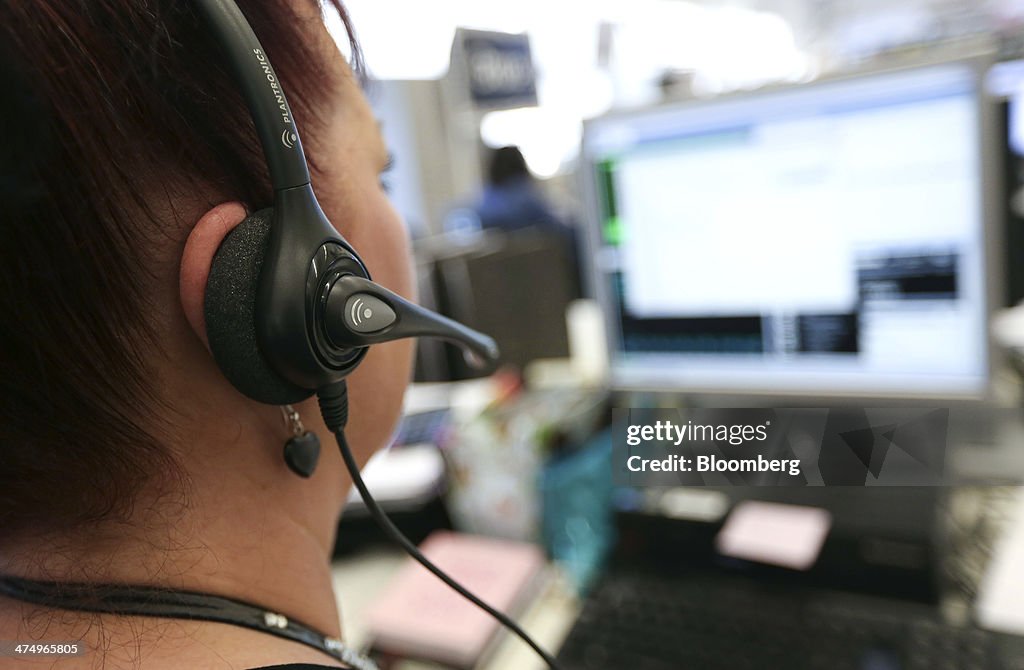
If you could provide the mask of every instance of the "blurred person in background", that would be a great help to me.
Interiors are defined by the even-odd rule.
[[[519,148],[513,145],[496,149],[491,153],[487,170],[487,182],[475,207],[482,229],[497,229],[508,232],[532,227],[548,232],[566,235],[571,233],[569,226],[555,215],[548,201],[536,183]]]
[[[487,181],[479,198],[473,208],[482,230],[495,230],[511,234],[529,230],[554,236],[562,240],[575,284],[573,294],[579,296],[580,279],[579,272],[579,242],[576,228],[558,215],[530,172],[521,150],[515,146],[505,146],[492,151],[487,165]]]

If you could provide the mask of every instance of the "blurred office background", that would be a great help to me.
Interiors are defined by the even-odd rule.
[[[1024,455],[1019,351],[1024,350],[1024,319],[1014,309],[1024,292],[1024,0],[521,0],[517,2],[347,0],[371,76],[368,93],[396,162],[384,180],[413,237],[421,302],[496,337],[508,365],[494,377],[478,380],[454,347],[423,341],[396,444],[370,462],[366,479],[402,528],[483,590],[496,579],[472,568],[504,554],[520,581],[496,595],[573,668],[619,667],[625,657],[642,668],[843,667],[863,669],[1024,667],[1016,636],[1024,633],[1024,583],[1011,567],[1024,560],[1024,499],[1017,496]],[[615,488],[611,480],[612,407],[843,407],[892,406],[953,407],[945,487],[875,487],[868,473],[861,488],[746,487]],[[486,626],[445,653],[423,641],[445,633],[413,630],[395,614],[426,602],[401,599],[418,584],[354,498],[339,529],[336,576],[347,633],[404,667],[540,668],[536,660]],[[822,531],[809,568],[723,553],[744,519],[794,545]],[[495,156],[521,155],[527,172],[495,182]],[[453,630],[465,630],[464,613],[451,616]],[[454,604],[433,604],[440,621]]]

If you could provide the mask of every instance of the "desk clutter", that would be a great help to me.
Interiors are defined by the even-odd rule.
[[[418,397],[397,431],[392,447],[374,456],[363,470],[369,488],[403,531],[419,543],[434,530],[455,530],[482,536],[536,544],[558,563],[580,591],[595,577],[612,543],[611,484],[611,438],[607,426],[611,414],[605,392],[556,389],[524,393],[518,379],[508,374],[486,383],[478,381],[450,385],[443,399]],[[352,496],[342,519],[335,554],[340,555],[381,538],[357,496]]]

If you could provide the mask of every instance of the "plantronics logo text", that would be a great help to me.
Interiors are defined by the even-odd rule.
[[[264,52],[258,48],[253,48],[253,52],[273,93],[283,122],[290,127],[282,132],[281,139],[285,147],[290,149],[294,147],[297,141],[297,135],[291,127],[292,121],[289,108],[278,80]]]

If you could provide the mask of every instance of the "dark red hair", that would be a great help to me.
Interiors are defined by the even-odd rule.
[[[5,89],[0,157],[0,435],[0,543],[23,531],[60,532],[127,513],[143,485],[173,479],[178,471],[159,430],[168,410],[155,394],[152,362],[165,355],[155,346],[156,316],[148,306],[157,268],[166,269],[183,242],[187,227],[167,225],[217,201],[237,198],[255,210],[271,203],[267,172],[252,125],[235,86],[225,72],[222,55],[186,0],[10,0],[0,4],[0,71]],[[299,127],[309,133],[325,115],[329,89],[322,54],[316,53],[288,0],[239,0],[289,95]],[[343,8],[333,1],[347,28],[348,20]],[[358,71],[358,49],[350,33]]]

